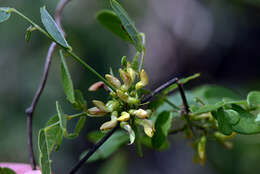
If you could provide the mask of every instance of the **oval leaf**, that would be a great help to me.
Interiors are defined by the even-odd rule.
[[[75,97],[73,84],[68,68],[62,52],[60,49],[61,65],[62,80],[62,84],[68,101],[73,104],[75,103]]]
[[[4,21],[8,20],[11,15],[12,14],[7,11],[11,8],[5,7],[1,7],[0,10],[0,23],[4,22]]]
[[[260,106],[260,91],[253,91],[249,93],[247,97],[247,101],[249,106],[252,107]]]
[[[40,10],[41,15],[41,19],[44,26],[48,32],[55,41],[62,46],[66,48],[69,48],[69,46],[62,33],[62,32],[56,23],[46,9],[46,7],[42,7]]]
[[[112,32],[116,35],[120,37],[122,39],[126,41],[132,42],[132,40],[126,31],[123,29],[122,24],[120,19],[113,11],[109,10],[102,10],[97,14],[96,18],[100,24],[104,26],[104,27]]]
[[[137,31],[135,27],[134,23],[130,18],[127,13],[121,6],[118,2],[114,0],[110,0],[111,6],[114,11],[120,19],[122,24],[124,28],[131,38],[133,42],[133,43],[137,50],[141,52],[143,48],[142,47],[142,43]]]

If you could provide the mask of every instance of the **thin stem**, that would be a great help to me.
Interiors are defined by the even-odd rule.
[[[184,126],[178,129],[174,129],[169,131],[168,134],[171,135],[179,133],[184,131],[187,127],[187,125],[184,125]]]
[[[82,113],[75,114],[73,115],[67,116],[67,120],[69,120],[77,118],[84,116],[87,116],[87,113],[86,112],[82,112]]]
[[[36,162],[34,153],[33,149],[32,130],[33,115],[37,104],[45,86],[50,68],[52,55],[54,51],[57,44],[53,41],[50,46],[47,54],[43,73],[41,81],[36,93],[29,108],[26,109],[27,121],[27,128],[28,146],[30,162],[32,169],[35,170],[36,168]],[[61,0],[56,9],[55,20],[58,25],[63,32],[61,25],[61,15],[63,10],[65,6],[70,0]],[[30,19],[21,13],[17,10],[12,8],[11,10],[10,8],[10,12],[13,12],[17,14],[26,20],[30,23],[36,28],[50,39],[53,40],[51,36],[44,30],[35,23]]]
[[[101,75],[94,69],[80,58],[74,53],[72,51],[68,51],[67,48],[65,51],[71,55],[75,60],[81,64],[91,72],[95,75],[109,87],[114,91],[116,91],[115,87],[114,87]]]
[[[182,83],[178,81],[178,83],[177,81],[178,86],[181,96],[183,103],[184,110],[184,114],[183,114],[189,128],[193,135],[195,135],[195,133],[192,127],[191,122],[189,116],[189,111],[190,113],[189,107],[185,94],[184,89]]]
[[[164,101],[174,109],[178,111],[179,110],[181,109],[169,100],[166,98],[164,98]]]
[[[178,80],[178,78],[173,78],[154,90],[155,91],[150,92],[152,93],[148,95],[142,99],[142,103],[147,103],[145,102],[149,101],[156,95],[171,85],[177,82]]]
[[[142,37],[142,41],[143,49],[141,53],[141,59],[140,64],[138,70],[140,72],[142,68],[144,63],[144,59],[145,53],[146,52],[145,47],[146,43],[144,42],[146,42],[145,38],[145,34],[144,33],[140,33],[141,37]]]
[[[120,126],[118,126],[114,128],[109,132],[99,141],[94,145],[82,159],[73,167],[69,173],[70,174],[75,174],[85,163],[101,146],[109,139],[118,128]]]

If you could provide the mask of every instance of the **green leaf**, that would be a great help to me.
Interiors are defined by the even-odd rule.
[[[62,84],[68,101],[73,104],[74,102],[75,104],[75,96],[73,84],[68,68],[62,52],[60,49],[61,65],[62,80]]]
[[[127,172],[127,158],[125,153],[120,152],[120,153],[115,154],[110,160],[108,160],[103,164],[99,167],[97,174],[126,174]]]
[[[225,103],[222,101],[219,102],[214,105],[212,104],[207,104],[202,106],[198,108],[196,108],[196,109],[193,113],[192,111],[192,115],[197,115],[210,112],[215,111],[220,108],[224,106]]]
[[[170,112],[166,111],[160,113],[155,123],[155,131],[156,129],[154,136],[152,138],[152,144],[153,148],[157,149],[161,149],[162,146],[166,143],[167,143],[167,139],[168,133],[171,127],[172,119]]]
[[[61,30],[55,22],[51,16],[46,9],[46,7],[42,7],[40,10],[41,15],[41,19],[43,24],[47,31],[50,35],[57,43],[66,48],[69,48],[69,46],[63,35]]]
[[[51,162],[49,157],[49,153],[47,141],[44,129],[41,129],[38,136],[38,141],[39,157],[39,163],[42,174],[51,174]]]
[[[237,132],[241,134],[253,134],[260,133],[260,123],[255,121],[255,116],[250,113],[241,107],[237,105],[233,104],[232,107],[232,109],[239,113],[240,118],[239,122],[235,125],[232,126],[232,129]]]
[[[123,131],[118,131],[114,133],[101,147],[91,156],[87,162],[93,162],[102,159],[104,159],[110,156],[111,155],[118,149],[123,145],[124,145],[128,142],[129,138]],[[85,152],[82,152],[84,153],[80,156],[83,157],[88,151]],[[96,142],[97,141],[93,142],[96,143]]]
[[[233,131],[232,130],[232,126],[230,125],[228,116],[226,115],[223,109],[224,108],[221,108],[216,111],[213,111],[212,114],[214,116],[218,123],[219,131],[225,135],[231,135]]]
[[[140,38],[133,21],[130,18],[127,13],[121,6],[118,2],[114,0],[110,0],[111,6],[114,11],[120,19],[122,24],[124,28],[131,38],[133,42],[133,43],[137,50],[141,52],[143,48],[141,38]]]
[[[250,107],[255,107],[260,106],[260,91],[253,91],[249,93],[247,97],[247,102]]]
[[[74,108],[78,110],[82,110],[86,112],[87,112],[87,102],[84,98],[83,93],[79,90],[76,89],[74,92],[75,96],[75,103],[73,104]]]
[[[136,138],[135,136],[135,141],[138,154],[140,157],[143,157],[142,147],[141,140],[140,130],[139,127],[134,124],[133,123],[133,127],[132,125]]]
[[[211,85],[204,85],[200,87],[199,87],[192,91],[192,92],[195,97],[199,97],[205,104],[214,104],[222,100],[223,100],[223,98],[233,99],[238,100],[240,99],[240,97],[237,93],[232,90],[221,86]]]
[[[259,112],[256,119],[255,118],[255,122],[259,122],[260,120],[260,112]]]
[[[71,139],[78,137],[80,133],[84,127],[85,126],[86,118],[85,116],[82,116],[78,121],[75,128],[75,132],[71,133],[67,133],[67,131],[64,135],[65,137]]]
[[[118,36],[122,39],[126,41],[128,41],[132,43],[132,40],[128,34],[124,29],[122,26],[121,20],[120,19],[113,11],[109,10],[101,10],[96,16],[96,18],[100,24],[104,26],[104,27],[112,32],[116,35]]]
[[[198,78],[200,75],[201,74],[197,73],[193,75],[186,78],[180,79],[179,81],[183,84],[184,84],[190,81],[191,80]],[[178,88],[178,86],[175,82],[175,84],[173,84],[167,88],[163,91],[163,94],[166,95],[172,92],[177,88]]]
[[[66,129],[67,127],[67,121],[66,116],[63,112],[57,100],[56,105],[56,109],[58,114],[60,127],[61,127],[64,133],[68,131]]]
[[[8,20],[11,15],[12,14],[7,11],[11,8],[5,7],[1,7],[0,10],[0,23],[4,22],[4,21]]]
[[[0,174],[16,174],[12,169],[4,167],[5,168],[1,168],[0,166]]]
[[[45,133],[47,141],[48,147],[48,152],[50,156],[50,153],[54,151],[58,151],[62,142],[63,138],[63,132],[62,128],[61,128],[59,123],[59,119],[58,115],[54,115],[47,123],[47,124],[44,130],[45,130]]]

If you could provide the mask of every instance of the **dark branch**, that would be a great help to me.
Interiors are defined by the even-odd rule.
[[[36,168],[36,164],[35,157],[33,149],[32,132],[32,127],[33,115],[38,102],[41,95],[45,86],[47,79],[51,63],[51,59],[56,46],[56,43],[52,42],[49,48],[46,58],[44,69],[41,81],[36,93],[29,108],[26,109],[27,121],[28,147],[30,158],[30,163],[34,171]],[[61,18],[62,12],[64,8],[71,0],[61,0],[58,5],[56,9],[55,18],[55,20],[57,24],[61,29],[63,32],[61,25]]]
[[[120,126],[118,126],[116,127],[109,132],[99,141],[94,145],[82,159],[73,167],[69,173],[70,174],[75,174],[85,163],[99,148],[100,147],[109,139],[118,128]]]
[[[155,91],[150,92],[152,93],[148,95],[142,99],[142,103],[145,103],[149,101],[156,95],[165,89],[178,81],[178,78],[173,78],[154,90]]]

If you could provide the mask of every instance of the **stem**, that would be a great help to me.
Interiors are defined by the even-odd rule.
[[[87,116],[87,113],[85,112],[81,112],[83,113],[80,113],[68,116],[67,117],[66,119],[69,120],[77,118],[84,116]]]
[[[85,163],[101,146],[109,139],[118,128],[120,126],[117,126],[114,128],[109,132],[99,141],[94,145],[82,159],[73,167],[69,173],[70,174],[75,174]]]
[[[186,129],[187,125],[184,126],[178,129],[174,129],[169,131],[168,134],[172,135],[175,134],[182,132]]]
[[[81,64],[91,72],[95,75],[109,87],[114,91],[116,91],[115,87],[114,87],[102,76],[94,69],[80,58],[74,53],[72,51],[68,51],[66,48],[65,51],[71,55],[75,60]]]
[[[153,92],[142,99],[142,103],[147,103],[145,102],[149,101],[156,95],[171,85],[177,82],[178,80],[178,78],[173,78],[154,90]]]
[[[184,114],[183,114],[189,128],[193,135],[195,135],[195,133],[192,127],[191,122],[189,116],[189,111],[190,113],[189,107],[185,94],[184,89],[182,83],[178,81],[178,86],[181,96],[183,103],[184,110]]]
[[[141,53],[141,59],[140,64],[138,70],[140,72],[143,66],[145,53],[146,52],[145,47],[145,43],[146,45],[145,40],[145,34],[144,33],[140,33],[141,38],[142,36],[142,41],[143,49]]]
[[[166,98],[164,98],[164,101],[174,109],[178,111],[179,110],[181,109],[169,100]]]
[[[53,41],[50,46],[47,54],[45,63],[44,70],[40,84],[35,95],[29,108],[26,109],[27,121],[27,129],[28,147],[29,153],[30,163],[33,170],[36,170],[36,162],[34,153],[33,148],[32,131],[32,127],[33,115],[37,104],[45,86],[50,68],[52,55],[54,51],[57,44]],[[56,9],[55,20],[58,25],[63,32],[61,25],[61,14],[65,6],[70,0],[60,0],[60,2],[57,7]],[[17,14],[26,20],[30,23],[36,28],[50,39],[53,40],[51,36],[44,30],[35,23],[30,19],[21,13],[17,10],[12,8],[11,10],[10,8],[10,12],[13,12]]]

